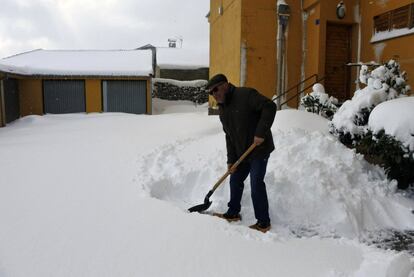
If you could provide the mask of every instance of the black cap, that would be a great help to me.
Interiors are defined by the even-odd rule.
[[[228,82],[228,81],[225,75],[223,74],[218,74],[214,76],[207,82],[206,89],[210,89],[215,86],[221,83]]]

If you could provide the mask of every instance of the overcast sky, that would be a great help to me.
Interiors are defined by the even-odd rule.
[[[209,25],[206,16],[209,11],[209,0],[0,0],[0,58],[27,51],[40,48],[45,49],[132,49],[150,43],[156,46],[168,46],[168,38],[183,37],[183,48],[200,48],[205,50],[208,56],[209,32]]]

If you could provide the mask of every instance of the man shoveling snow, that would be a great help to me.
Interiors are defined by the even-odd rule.
[[[269,213],[269,208],[266,187],[264,180],[269,155],[275,149],[272,134],[270,129],[273,123],[276,112],[276,105],[270,100],[252,88],[240,87],[236,87],[229,82],[224,74],[218,74],[210,79],[206,87],[218,103],[220,114],[220,118],[226,138],[227,158],[228,169],[231,174],[230,181],[230,199],[227,212],[214,214],[229,221],[237,221],[241,220],[240,211],[245,178],[250,174],[251,188],[251,194],[255,216],[257,220],[256,224],[249,227],[266,233],[271,227]],[[243,155],[251,144],[254,148],[248,157],[235,168],[234,165],[239,157]]]

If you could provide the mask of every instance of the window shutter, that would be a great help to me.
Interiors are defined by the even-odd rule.
[[[400,8],[396,9],[391,12],[392,13],[391,18],[391,29],[397,29],[408,28],[409,26],[410,5],[407,5]]]
[[[386,31],[389,31],[390,29],[390,12],[388,12],[375,16],[374,19],[374,29],[375,33]]]

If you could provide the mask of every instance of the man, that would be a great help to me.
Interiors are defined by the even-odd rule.
[[[273,123],[276,112],[276,105],[270,100],[252,88],[240,87],[236,87],[229,82],[224,74],[217,74],[209,80],[206,87],[209,92],[215,99],[218,104],[219,108],[220,119],[225,133],[227,153],[227,164],[229,169],[248,148],[254,143],[257,145],[253,151],[238,167],[234,172],[231,172],[230,183],[230,199],[227,212],[223,214],[214,214],[229,221],[237,221],[241,220],[240,212],[241,208],[241,202],[244,186],[244,181],[250,173],[251,189],[251,196],[257,223],[249,227],[266,233],[271,228],[266,187],[264,180],[268,159],[270,154],[274,149],[272,134],[270,129]]]

